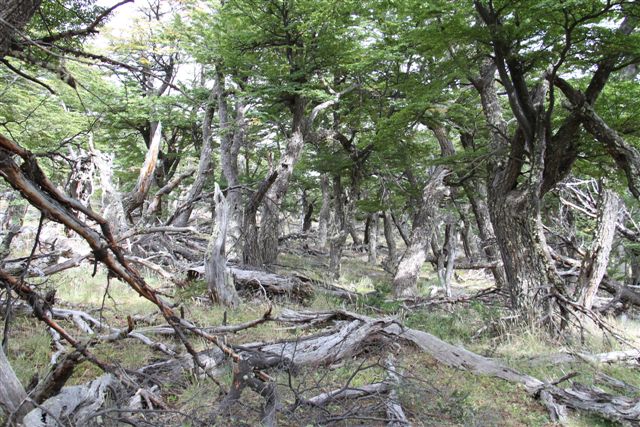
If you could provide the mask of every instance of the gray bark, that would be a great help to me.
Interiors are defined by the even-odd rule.
[[[393,280],[394,295],[399,298],[416,296],[418,294],[417,283],[420,271],[427,257],[427,252],[434,230],[434,226],[438,215],[439,205],[444,195],[443,179],[449,171],[442,167],[437,167],[432,174],[422,193],[422,200],[420,208],[415,218],[410,240],[410,244],[401,259]]]
[[[371,215],[371,220],[369,232],[369,247],[368,262],[373,265],[377,264],[377,254],[378,238],[378,234],[379,226],[378,228],[379,219],[378,212]]]
[[[122,233],[127,227],[126,217],[122,197],[115,187],[113,181],[113,173],[114,169],[113,164],[114,159],[113,155],[104,153],[92,148],[92,154],[99,173],[99,177],[100,187],[102,191],[101,198],[101,213],[112,226],[116,234]]]
[[[579,279],[580,293],[577,301],[587,309],[592,309],[594,299],[602,280],[606,273],[613,241],[615,235],[617,219],[619,211],[619,201],[616,194],[610,190],[604,190],[601,195],[597,228],[594,240],[589,251],[584,258],[581,266]]]
[[[299,111],[294,112],[293,133],[288,142],[285,151],[282,156],[277,167],[278,176],[266,195],[264,207],[262,214],[260,228],[260,232],[261,257],[264,264],[272,264],[276,261],[278,254],[279,209],[288,189],[294,166],[300,158],[304,144],[303,125],[303,108],[302,99],[296,107]]]
[[[24,388],[15,374],[2,348],[0,346],[0,406],[6,415],[11,418],[14,422],[19,423],[22,419],[34,406],[30,401],[27,401],[27,395]]]
[[[187,225],[194,207],[193,201],[202,193],[206,179],[210,175],[213,168],[213,141],[211,127],[214,111],[214,102],[217,96],[217,87],[214,87],[211,92],[208,98],[202,128],[202,144],[196,176],[186,196],[186,200],[182,210],[173,214],[173,218],[169,222],[178,227],[183,227]]]
[[[334,203],[334,209],[333,222],[331,226],[331,235],[329,239],[329,269],[332,274],[334,279],[339,279],[341,274],[341,261],[342,253],[348,234],[349,236],[348,218],[349,204],[346,199],[342,185],[340,176],[335,176],[333,179]]]
[[[453,275],[457,246],[457,225],[453,221],[446,225],[444,250],[445,254],[445,270],[443,279],[443,287],[448,298],[452,295],[451,288],[451,283]]]
[[[214,196],[215,202],[216,216],[210,243],[205,258],[205,277],[211,298],[215,302],[228,307],[236,307],[239,303],[239,299],[234,286],[226,272],[226,254],[225,247],[229,216],[229,206],[220,189],[216,183]]]
[[[317,243],[319,248],[322,250],[326,248],[327,242],[328,225],[330,218],[330,201],[329,178],[326,174],[323,174],[321,178],[322,203],[319,214],[318,237]]]
[[[134,189],[124,197],[123,203],[125,212],[130,222],[132,222],[132,216],[133,211],[143,205],[144,201],[153,182],[155,170],[157,165],[159,152],[162,139],[162,124],[158,123],[154,128],[151,142],[149,146]]]
[[[384,234],[386,242],[388,249],[388,256],[385,262],[386,266],[391,272],[395,273],[395,267],[397,260],[397,250],[395,238],[393,231],[394,227],[393,223],[393,219],[391,218],[391,214],[387,209],[383,213],[383,224]]]
[[[228,100],[224,86],[224,77],[220,72],[217,77],[221,81],[218,93],[219,113],[221,136],[220,152],[221,160],[221,169],[229,189],[226,196],[229,207],[229,237],[233,253],[236,253],[241,233],[241,224],[243,220],[242,205],[242,193],[239,187],[240,182],[239,177],[238,158],[239,152],[245,141],[246,124],[245,115],[247,108],[245,100],[240,96],[235,99],[235,115],[233,125],[228,110]]]
[[[21,232],[28,205],[16,203],[16,193],[11,192],[5,200],[8,206],[2,217],[0,224],[0,265],[2,265],[2,261],[11,253],[11,244],[14,238]]]

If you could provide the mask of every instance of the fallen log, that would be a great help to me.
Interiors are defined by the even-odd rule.
[[[512,369],[496,361],[477,354],[463,348],[449,344],[426,332],[406,328],[393,319],[376,319],[340,310],[331,312],[300,312],[286,311],[277,319],[282,322],[300,323],[314,321],[318,324],[335,320],[344,322],[329,333],[317,336],[282,343],[253,345],[252,348],[272,357],[278,356],[290,360],[294,365],[303,364],[324,364],[335,361],[348,355],[353,355],[362,350],[363,346],[375,339],[391,338],[412,344],[445,365],[480,375],[495,377],[523,386],[527,393],[539,400],[547,407],[553,421],[564,422],[565,407],[598,414],[604,418],[620,422],[636,424],[640,422],[640,400],[609,394],[595,387],[590,387],[574,382],[570,388],[563,389]]]
[[[585,362],[595,364],[623,362],[630,364],[638,365],[640,361],[640,350],[631,350],[617,351],[595,354],[577,353],[561,353],[546,355],[528,360],[528,363],[532,366],[549,365],[547,366],[578,362]]]
[[[23,424],[32,427],[57,427],[63,425],[88,425],[88,421],[92,418],[94,413],[103,406],[109,394],[119,387],[117,380],[111,374],[106,374],[84,385],[64,387],[59,394],[47,400],[31,411],[24,417]]]
[[[313,297],[314,293],[314,289],[307,281],[306,283],[294,276],[284,276],[263,271],[253,270],[245,270],[234,267],[228,267],[227,270],[233,279],[236,287],[239,293],[256,292],[261,292],[270,297],[281,297],[286,296],[292,300],[301,303],[308,303]],[[203,277],[204,273],[204,266],[197,266],[189,269],[187,273],[189,278]]]

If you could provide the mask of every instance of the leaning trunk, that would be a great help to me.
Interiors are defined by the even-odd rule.
[[[19,424],[23,418],[35,406],[27,398],[26,392],[14,372],[2,348],[0,346],[0,406],[7,417],[11,417],[11,422],[7,422],[7,425]]]
[[[259,236],[261,255],[260,257],[265,264],[274,264],[278,255],[279,209],[287,192],[294,167],[301,155],[304,143],[303,128],[304,114],[304,103],[302,99],[297,98],[295,104],[293,114],[293,132],[287,144],[286,149],[279,162],[277,169],[277,177],[267,194],[262,214],[259,232]]]
[[[147,151],[143,165],[140,171],[137,183],[133,190],[125,197],[123,202],[126,215],[130,222],[133,222],[132,217],[133,211],[143,205],[145,199],[152,184],[155,170],[157,163],[162,137],[162,126],[159,122],[154,130],[150,145]]]
[[[619,201],[615,193],[610,190],[605,190],[601,196],[599,211],[597,231],[595,237],[588,254],[584,257],[580,272],[579,283],[580,289],[579,291],[578,302],[588,310],[592,308],[593,302],[601,281],[606,273],[610,254],[615,233],[617,220],[619,209]]]
[[[196,198],[200,195],[204,187],[207,177],[211,174],[212,166],[212,156],[213,150],[211,126],[214,112],[213,104],[216,94],[216,89],[214,88],[209,96],[202,126],[202,146],[196,176],[187,194],[186,199],[179,211],[173,214],[173,218],[168,222],[177,227],[185,227],[188,223],[194,207]]]
[[[412,297],[418,295],[417,284],[418,277],[427,255],[427,251],[434,229],[440,203],[444,194],[443,180],[448,172],[445,168],[437,167],[423,191],[422,200],[422,205],[415,219],[409,245],[402,257],[393,280],[393,288],[395,297]]]

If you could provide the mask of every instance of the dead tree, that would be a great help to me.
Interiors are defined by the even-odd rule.
[[[617,219],[619,211],[619,204],[617,196],[612,190],[604,190],[601,195],[599,206],[598,222],[595,237],[592,243],[591,248],[583,259],[578,280],[579,288],[577,301],[589,311],[592,307],[594,298],[598,290],[601,281],[605,275],[609,261],[609,257],[616,228]]]
[[[134,189],[125,196],[123,202],[125,212],[130,222],[133,223],[132,214],[134,210],[142,206],[153,181],[154,174],[158,160],[158,156],[162,139],[162,125],[159,121],[157,125],[153,131],[150,146],[149,146]]]
[[[225,245],[229,220],[229,205],[217,184],[216,183],[214,198],[215,202],[216,216],[210,241],[205,258],[205,277],[211,298],[214,302],[229,307],[236,307],[239,303],[239,299],[234,286],[227,273],[226,268],[226,254]]]

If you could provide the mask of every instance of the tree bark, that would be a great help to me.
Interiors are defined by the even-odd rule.
[[[242,233],[241,226],[243,219],[242,208],[242,190],[239,186],[240,182],[239,176],[238,159],[239,152],[245,142],[246,123],[245,114],[247,109],[246,102],[242,96],[236,96],[234,109],[235,115],[233,125],[230,117],[228,103],[228,97],[225,90],[225,78],[222,73],[218,72],[219,87],[217,95],[219,106],[219,113],[221,137],[220,142],[221,170],[229,188],[226,195],[230,213],[228,233],[233,253],[237,253],[238,242]]]
[[[377,265],[377,254],[378,236],[379,226],[378,228],[379,218],[378,213],[373,213],[371,216],[371,220],[369,232],[369,247],[368,262],[373,265]]]
[[[308,196],[305,188],[302,195],[302,210],[301,233],[307,233],[311,228],[312,224],[312,220],[314,208],[314,202],[308,200]]]
[[[115,187],[113,181],[113,174],[114,168],[113,166],[114,156],[110,154],[106,154],[99,151],[94,148],[92,151],[99,174],[100,187],[102,191],[101,198],[101,213],[113,228],[116,234],[120,234],[127,228],[127,224],[122,197],[119,191]]]
[[[388,249],[388,256],[385,262],[386,266],[391,272],[395,273],[395,267],[397,260],[397,250],[395,238],[393,231],[394,227],[393,222],[390,211],[386,210],[383,213],[383,226],[385,239]]]
[[[445,242],[443,250],[445,257],[445,268],[443,286],[447,297],[451,297],[452,293],[451,288],[451,283],[453,275],[455,261],[457,249],[457,224],[452,221],[446,225],[445,232]]]
[[[333,178],[334,202],[334,212],[331,235],[329,239],[329,269],[332,274],[334,279],[339,279],[341,274],[341,262],[342,252],[349,232],[348,227],[348,220],[347,218],[349,207],[348,203],[344,194],[344,190],[342,186],[340,175]]]
[[[604,190],[601,195],[597,227],[595,237],[590,250],[583,259],[578,280],[580,288],[579,291],[578,302],[589,310],[592,308],[594,299],[600,284],[606,272],[613,241],[615,235],[617,219],[619,211],[619,201],[615,193],[610,190]]]
[[[427,256],[427,252],[433,233],[439,210],[439,205],[444,195],[443,181],[448,172],[444,167],[437,167],[432,174],[423,190],[421,206],[415,218],[409,245],[402,257],[393,280],[393,287],[394,295],[399,298],[416,296],[418,292],[417,285],[418,276]]]
[[[227,273],[226,268],[226,253],[225,249],[226,237],[229,219],[229,206],[225,198],[217,184],[216,183],[214,196],[215,204],[215,210],[216,216],[209,246],[205,258],[205,277],[211,298],[213,302],[229,307],[236,307],[239,303],[239,299],[234,286]]]
[[[2,265],[2,261],[11,253],[11,244],[14,238],[20,234],[28,206],[27,204],[20,204],[15,200],[16,196],[16,193],[10,192],[8,197],[5,199],[8,206],[4,214],[0,223],[0,266]]]
[[[0,12],[0,39],[0,59],[4,58],[9,52],[15,35],[23,30],[40,6],[42,0],[8,0],[3,2]]]
[[[12,422],[8,425],[19,424],[27,413],[34,408],[34,404],[27,400],[27,395],[24,388],[15,374],[2,348],[0,346],[0,385],[0,406],[4,412],[7,418],[11,417]]]
[[[213,141],[211,128],[214,111],[214,102],[216,98],[218,89],[214,87],[209,95],[206,106],[204,119],[202,125],[202,144],[196,176],[187,194],[184,208],[178,212],[174,212],[168,223],[178,227],[182,227],[187,226],[194,207],[193,201],[201,194],[206,180],[211,174],[213,167]]]
[[[123,201],[125,213],[129,221],[133,224],[132,214],[134,210],[142,206],[149,190],[153,182],[155,169],[157,164],[162,138],[162,126],[159,122],[154,130],[150,145],[147,151],[143,165],[140,170],[137,182],[134,188],[130,193],[126,195]]]
[[[277,169],[277,178],[267,193],[262,212],[259,233],[261,260],[263,264],[274,264],[278,255],[279,212],[281,204],[287,192],[294,167],[301,155],[304,144],[304,100],[297,95],[293,109],[292,134],[287,143],[285,150],[280,159]]]
[[[330,203],[329,180],[328,175],[324,174],[321,177],[321,182],[322,202],[319,214],[318,235],[317,245],[322,250],[326,248],[327,242],[327,235],[328,225],[330,218]]]

